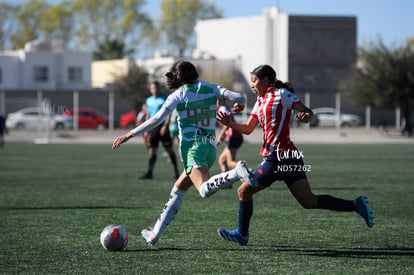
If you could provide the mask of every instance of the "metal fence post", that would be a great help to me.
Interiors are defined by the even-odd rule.
[[[79,93],[76,89],[73,94],[73,117],[74,123],[73,127],[74,131],[78,131],[79,129]]]
[[[367,105],[365,109],[365,127],[367,130],[371,128],[371,106]]]
[[[115,98],[114,93],[112,89],[109,89],[108,95],[109,97],[109,130],[112,131],[114,130],[114,116],[115,102]]]
[[[335,106],[336,114],[335,125],[337,129],[340,129],[341,125],[341,95],[340,93],[336,93],[335,98]]]

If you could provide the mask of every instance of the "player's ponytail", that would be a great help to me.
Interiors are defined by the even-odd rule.
[[[269,65],[264,64],[266,65],[261,65],[255,68],[251,73],[251,74],[255,75],[259,78],[262,79],[265,77],[267,77],[271,83],[271,85],[275,88],[284,88],[294,93],[294,90],[292,84],[287,82],[283,82],[277,79],[275,70]]]
[[[274,85],[272,86],[275,88],[284,88],[288,90],[293,93],[294,93],[294,90],[292,84],[288,82],[283,82],[279,80],[276,80]]]

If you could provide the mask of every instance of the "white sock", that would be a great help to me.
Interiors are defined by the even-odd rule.
[[[202,198],[206,198],[212,195],[218,191],[220,189],[222,189],[229,186],[233,183],[239,180],[239,178],[236,172],[236,171],[235,167],[234,169],[221,173],[212,177],[208,180],[202,183],[199,190],[200,195]]]
[[[157,238],[161,235],[171,221],[172,221],[179,210],[180,209],[185,191],[180,190],[174,186],[171,191],[169,200],[168,200],[163,209],[152,230],[152,231]]]

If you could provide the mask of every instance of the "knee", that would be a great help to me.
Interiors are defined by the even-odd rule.
[[[315,195],[314,197],[306,199],[298,200],[298,201],[303,208],[306,209],[313,209],[317,208],[317,199]]]
[[[243,185],[241,185],[238,189],[238,197],[240,201],[250,201],[252,198],[252,194],[250,194],[244,187],[243,189]]]
[[[223,164],[222,165],[226,164],[226,160],[225,156],[221,155],[218,160],[219,164]]]

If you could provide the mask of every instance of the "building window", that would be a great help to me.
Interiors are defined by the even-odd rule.
[[[38,66],[34,67],[34,82],[48,82],[48,67],[44,66]]]
[[[68,78],[69,82],[82,82],[83,78],[82,80],[83,73],[82,75],[82,67],[69,67],[68,70]]]

